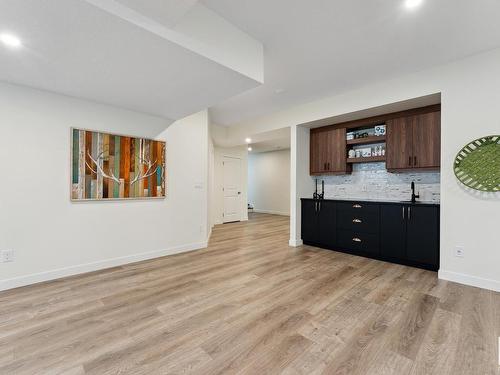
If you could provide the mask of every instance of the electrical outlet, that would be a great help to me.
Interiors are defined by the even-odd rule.
[[[1,262],[5,263],[14,261],[14,251],[12,250],[5,250],[0,252],[0,258]]]
[[[464,247],[462,246],[456,246],[455,249],[455,256],[458,257],[464,257],[465,253]]]

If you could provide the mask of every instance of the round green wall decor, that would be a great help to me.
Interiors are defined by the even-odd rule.
[[[456,177],[465,185],[470,188],[486,192],[500,192],[500,135],[490,135],[475,140],[466,145],[457,155],[454,162],[454,172]]]

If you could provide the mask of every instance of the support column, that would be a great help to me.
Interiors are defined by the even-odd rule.
[[[291,169],[290,178],[291,178],[290,185],[290,235],[289,246],[296,247],[302,245],[301,232],[301,205],[300,198],[312,196],[314,185],[314,181],[309,174],[309,152],[310,128],[295,125],[291,127],[291,161],[290,165]]]

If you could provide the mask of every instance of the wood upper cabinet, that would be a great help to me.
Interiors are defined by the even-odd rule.
[[[347,158],[346,151],[346,128],[339,128],[337,129],[325,129],[311,130],[310,141],[310,174],[313,175],[329,174],[346,173],[348,168],[346,162]]]
[[[388,170],[403,169],[413,169],[417,168],[428,169],[440,168],[440,113],[439,111],[392,119],[387,121],[387,133],[386,140],[387,144],[386,159],[386,166]]]
[[[386,169],[400,169],[411,168],[412,164],[413,148],[412,140],[413,116],[411,117],[403,117],[388,121],[386,125],[387,126],[386,133]]]
[[[326,172],[327,166],[327,162],[326,162],[328,150],[328,141],[327,132],[317,131],[311,131],[310,138],[310,174],[318,174]]]
[[[413,168],[434,168],[440,166],[440,155],[441,135],[440,112],[433,112],[431,113],[423,114],[415,117],[413,129]]]

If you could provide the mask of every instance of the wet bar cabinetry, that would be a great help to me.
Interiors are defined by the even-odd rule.
[[[375,162],[386,162],[386,169],[390,171],[440,170],[440,121],[441,113],[439,104],[397,112],[311,129],[310,136],[310,175],[316,176],[323,175],[350,174],[354,163]],[[383,143],[385,148],[385,154],[358,158],[348,158],[348,148],[379,146]],[[378,137],[366,133],[364,138],[347,140],[346,132],[362,132],[369,129],[373,129],[377,125],[386,125],[386,134]]]
[[[439,205],[435,204],[398,202],[379,202],[302,199],[302,238],[305,244],[311,245],[368,257],[432,270],[439,270]]]

